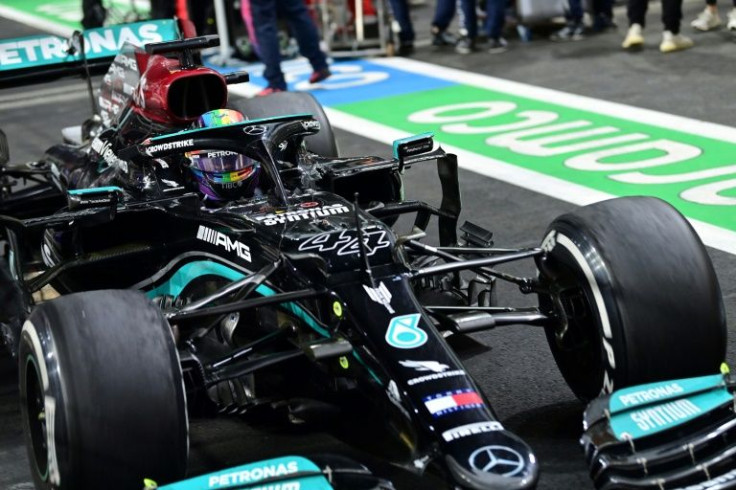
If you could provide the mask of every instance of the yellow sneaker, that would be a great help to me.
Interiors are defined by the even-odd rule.
[[[693,40],[680,34],[674,34],[669,31],[664,31],[663,36],[663,40],[660,46],[660,52],[667,53],[688,49],[694,45]]]
[[[622,48],[627,49],[641,48],[644,43],[644,39],[642,35],[642,26],[636,23],[631,25],[624,40],[622,44]]]

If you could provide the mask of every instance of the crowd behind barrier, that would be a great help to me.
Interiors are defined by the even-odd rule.
[[[250,60],[260,59],[266,65],[265,76],[269,84],[263,95],[287,89],[279,66],[282,58],[300,54],[309,60],[314,70],[309,82],[317,83],[331,76],[326,59],[341,55],[355,56],[381,54],[411,56],[415,48],[415,27],[412,21],[412,4],[423,4],[427,0],[226,0],[228,29],[236,34],[232,37],[236,56]],[[522,43],[531,39],[529,26],[563,18],[565,23],[548,37],[557,42],[581,41],[587,36],[618,28],[613,15],[613,6],[625,6],[628,24],[621,45],[622,49],[633,50],[642,48],[645,41],[643,35],[649,0],[435,0],[434,14],[430,23],[419,28],[431,32],[431,43],[434,47],[453,49],[461,56],[479,51],[496,54],[505,52],[510,46],[503,34],[516,31]],[[189,17],[199,33],[217,33],[211,0],[151,0],[150,16],[154,18]],[[658,48],[664,53],[680,51],[694,46],[692,38],[681,33],[683,0],[662,0],[662,40]],[[708,31],[720,28],[724,22],[719,13],[717,0],[704,0],[704,9],[690,24],[694,30]],[[81,22],[85,28],[101,26],[106,18],[105,0],[82,0],[84,16]],[[720,0],[734,4],[726,17],[726,28],[736,32],[736,0]],[[457,30],[450,29],[457,15]]]

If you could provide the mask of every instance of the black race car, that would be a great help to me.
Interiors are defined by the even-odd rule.
[[[245,75],[224,76],[198,64],[197,50],[217,42],[205,36],[123,48],[105,77],[99,98],[100,112],[34,162],[9,164],[7,143],[0,137],[0,237],[5,243],[0,263],[0,325],[6,346],[18,360],[25,433],[37,488],[138,488],[146,477],[165,484],[185,475],[188,446],[188,412],[246,414],[274,410],[299,423],[318,414],[341,418],[347,405],[379,414],[382,432],[394,445],[380,448],[383,455],[414,472],[438,471],[452,488],[533,488],[540,468],[531,448],[498,421],[491,404],[458,359],[463,348],[473,344],[471,333],[509,324],[545,327],[553,355],[571,389],[584,401],[640,383],[716,373],[725,356],[726,325],[720,290],[706,250],[689,223],[673,207],[655,198],[627,197],[594,204],[555,219],[538,248],[494,248],[492,234],[477,223],[458,224],[461,208],[457,158],[436,147],[430,133],[395,141],[393,158],[339,156],[329,123],[318,104],[309,95],[290,93],[236,102],[227,101],[227,83],[245,80]],[[436,163],[442,191],[439,206],[403,198],[402,182],[411,166]],[[539,298],[538,306],[521,308],[495,304],[496,281],[506,281]],[[214,182],[222,193],[211,196],[201,174],[227,156],[251,162]],[[248,119],[191,127],[204,114],[230,108]],[[534,277],[515,277],[496,266],[521,259],[535,262],[538,272]],[[706,476],[701,472],[676,481],[677,486],[718,478],[734,466],[730,457]],[[596,444],[606,442],[607,427],[598,426],[599,434],[586,442],[597,465]],[[437,221],[438,244],[423,243],[430,222]],[[402,234],[393,224],[413,216],[411,232]],[[239,178],[257,171],[259,179],[246,187]],[[590,417],[590,426],[607,418],[603,409]],[[627,463],[641,465],[633,445]],[[602,487],[612,482],[604,476],[595,481]]]

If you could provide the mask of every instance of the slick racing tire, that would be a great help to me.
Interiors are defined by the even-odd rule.
[[[236,101],[231,103],[232,107],[241,112],[249,119],[253,119],[306,113],[312,114],[320,124],[320,129],[318,133],[307,137],[305,141],[308,149],[312,152],[324,157],[338,157],[338,149],[334,133],[328,118],[319,102],[310,94],[302,92],[279,92],[271,95]]]
[[[39,305],[24,324],[19,347],[19,365],[22,417],[27,449],[36,488],[73,489],[134,489],[143,487],[144,477],[160,483],[173,481],[185,475],[188,447],[188,427],[185,398],[179,361],[170,328],[160,311],[138,292],[103,290],[68,295]]]
[[[548,229],[541,247],[547,252],[538,262],[541,285],[549,294],[540,294],[540,305],[561,320],[546,329],[547,339],[557,364],[570,388],[581,400],[589,400],[603,393],[641,383],[716,373],[725,357],[726,341],[725,312],[719,285],[712,264],[704,246],[692,227],[680,213],[664,201],[648,197],[624,197],[593,204],[556,218]]]
[[[17,355],[18,342],[21,325],[25,316],[25,303],[23,294],[17,282],[13,278],[8,268],[7,264],[2,261],[2,257],[0,257],[0,352],[0,357],[7,351],[14,359]]]

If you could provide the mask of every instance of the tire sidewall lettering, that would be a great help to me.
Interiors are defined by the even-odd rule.
[[[592,295],[597,322],[599,326],[597,334],[600,338],[605,366],[603,370],[603,377],[600,390],[601,394],[610,394],[615,389],[616,371],[617,366],[615,342],[609,309],[601,292],[600,287],[586,257],[590,257],[591,254],[595,255],[596,261],[603,264],[603,260],[592,247],[586,247],[589,249],[583,252],[575,239],[559,230],[552,230],[545,236],[541,247],[546,251],[553,254],[560,248],[561,253],[570,258],[575,264],[584,277],[586,288]]]
[[[46,362],[46,357],[38,330],[31,321],[27,319],[22,328],[21,338],[26,339],[34,365],[40,375],[44,398],[44,407],[46,419],[48,462],[47,460],[48,472],[45,481],[54,487],[61,485],[61,475],[56,445],[57,402]]]

